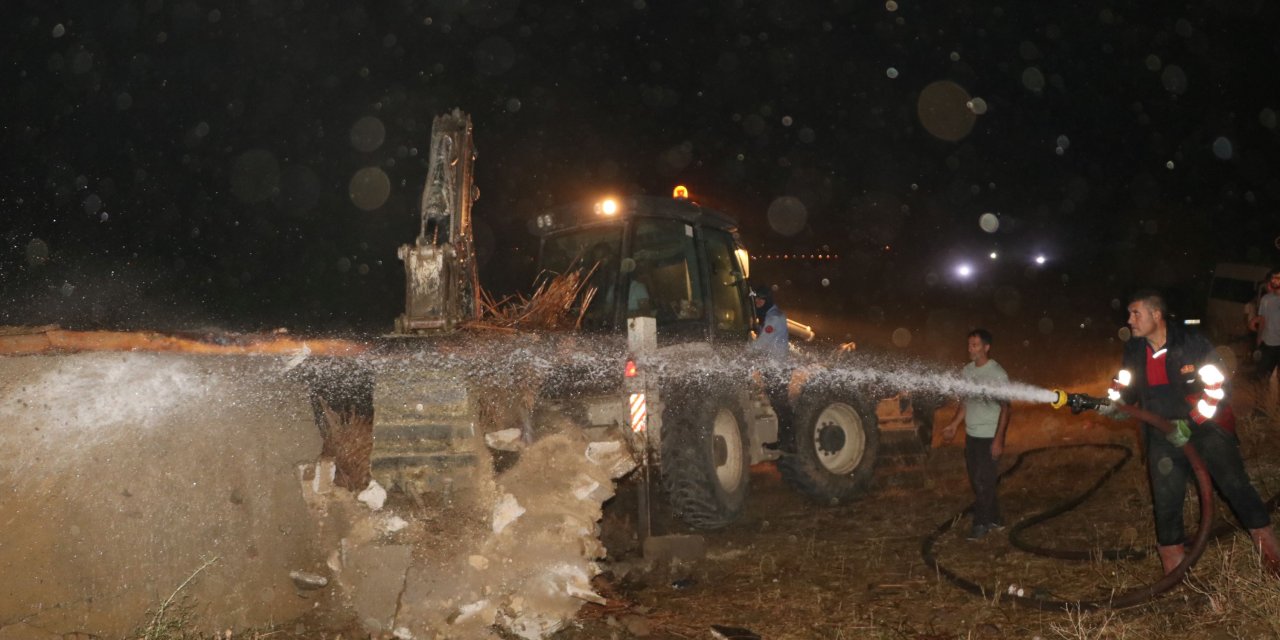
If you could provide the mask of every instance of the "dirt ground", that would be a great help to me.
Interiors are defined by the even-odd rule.
[[[1261,578],[1246,549],[1247,535],[1237,530],[1212,544],[1195,575],[1198,588],[1182,587],[1151,604],[1124,611],[1089,614],[1037,610],[998,601],[1011,583],[1062,600],[1090,600],[1158,579],[1158,560],[1070,562],[1034,556],[1011,547],[1007,529],[976,542],[965,541],[967,518],[939,538],[936,548],[938,562],[961,577],[990,589],[986,598],[966,593],[928,568],[921,556],[922,540],[967,507],[970,498],[960,447],[943,445],[932,452],[924,469],[925,485],[915,489],[881,488],[855,504],[833,508],[810,505],[788,489],[770,464],[754,468],[752,492],[746,517],[728,530],[705,534],[709,553],[704,561],[638,573],[625,558],[600,583],[611,598],[608,606],[589,605],[579,614],[580,627],[557,638],[709,638],[712,624],[747,629],[764,638],[904,638],[908,639],[993,638],[1079,638],[1162,637],[1200,626],[1204,637],[1245,638],[1275,637],[1280,583],[1258,579],[1253,612],[1227,611],[1215,597],[1225,591],[1215,583],[1241,579],[1222,565],[1236,561],[1245,577]],[[1042,447],[1063,447],[1030,454],[1020,471],[1003,479],[1000,492],[1006,521],[1013,524],[1081,493],[1124,455],[1119,450],[1071,446],[1086,443],[1118,443],[1136,449],[1135,429],[1085,416],[1067,417],[1036,407],[1020,407],[1004,469],[1021,453]],[[1154,544],[1144,466],[1136,456],[1083,506],[1025,532],[1029,543],[1060,549],[1147,548]],[[1246,404],[1250,432],[1243,437],[1249,468],[1264,499],[1280,491],[1280,465],[1276,464],[1277,414],[1255,414]],[[1037,427],[1066,420],[1049,432]],[[1235,522],[1220,507],[1219,521]],[[1197,513],[1191,498],[1188,519]]]
[[[725,531],[706,534],[708,557],[701,562],[637,573],[623,560],[602,584],[611,597],[609,607],[587,606],[579,616],[580,628],[558,638],[708,638],[712,624],[747,629],[763,638],[899,638],[923,640],[959,638],[1160,638],[1194,629],[1207,638],[1276,638],[1280,600],[1280,583],[1261,576],[1246,535],[1237,529],[1212,543],[1193,576],[1194,587],[1183,586],[1150,604],[1118,612],[1042,611],[999,601],[1011,584],[1050,598],[1070,601],[1098,599],[1158,579],[1158,562],[1153,556],[1137,560],[1072,562],[1036,556],[1011,547],[1007,529],[974,543],[963,539],[969,521],[961,519],[938,539],[935,552],[941,566],[987,589],[987,597],[967,593],[930,569],[922,558],[922,542],[941,525],[957,517],[971,500],[960,447],[936,446],[924,467],[925,485],[918,488],[883,487],[855,504],[830,509],[809,504],[790,491],[770,464],[753,468],[753,493],[745,518]],[[1019,405],[1002,471],[1027,452],[1023,467],[1002,481],[1000,492],[1005,521],[1012,524],[1081,494],[1124,456],[1121,450],[1078,445],[1111,442],[1133,449],[1135,457],[1080,507],[1023,533],[1028,543],[1051,548],[1086,551],[1115,548],[1150,548],[1154,543],[1147,486],[1134,426]],[[1265,500],[1280,491],[1280,467],[1276,458],[1280,415],[1274,402],[1259,406],[1251,390],[1240,390],[1237,405],[1246,417],[1242,440],[1248,468]],[[1222,603],[1244,581],[1250,594],[1238,608]],[[1188,500],[1188,523],[1198,514],[1194,497]],[[1219,522],[1235,523],[1225,508],[1218,507]],[[938,418],[948,419],[952,408],[944,408]]]

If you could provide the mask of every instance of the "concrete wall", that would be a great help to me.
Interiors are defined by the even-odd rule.
[[[85,354],[0,357],[0,582],[0,638],[42,638],[77,632],[118,637],[150,620],[146,612],[159,606],[207,561],[217,559],[183,588],[176,600],[189,597],[207,632],[284,622],[311,608],[313,603],[294,590],[289,571],[318,569],[323,563],[315,522],[305,507],[295,474],[298,463],[315,461],[321,445],[303,387],[289,380],[287,359],[267,356],[203,356],[145,353],[89,353]]]

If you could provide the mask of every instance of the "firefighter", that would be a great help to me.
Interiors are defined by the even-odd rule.
[[[1166,322],[1167,306],[1161,294],[1146,289],[1133,295],[1128,306],[1128,322],[1132,337],[1125,343],[1121,370],[1108,394],[1112,401],[1135,404],[1172,422],[1176,430],[1168,436],[1150,424],[1143,425],[1159,555],[1166,575],[1180,565],[1184,556],[1183,505],[1191,467],[1181,447],[1189,442],[1204,461],[1212,479],[1242,525],[1249,530],[1255,548],[1261,552],[1267,570],[1280,578],[1280,553],[1265,505],[1246,474],[1234,428],[1234,419],[1227,401],[1224,372],[1211,344],[1200,334]]]
[[[789,335],[785,313],[774,302],[771,291],[766,288],[751,291],[758,323],[756,339],[751,346],[753,350],[762,352],[777,361],[786,361],[789,356],[789,349],[788,345]]]
[[[749,345],[749,350],[762,355],[768,361],[761,371],[764,386],[778,419],[782,442],[790,443],[791,439],[785,435],[791,433],[792,419],[789,396],[789,388],[791,377],[788,328],[785,314],[774,302],[771,291],[766,288],[752,289],[751,294],[758,321],[755,340]]]

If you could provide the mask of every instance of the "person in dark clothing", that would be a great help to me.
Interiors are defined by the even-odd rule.
[[[790,404],[789,389],[792,374],[790,362],[788,323],[785,314],[774,302],[771,291],[765,288],[751,290],[751,295],[757,316],[756,337],[747,349],[751,352],[763,356],[761,375],[765,389],[778,420],[780,437],[787,450],[791,449],[791,435],[793,431],[793,416]]]
[[[757,335],[749,348],[754,351],[760,352],[777,362],[785,362],[789,360],[789,331],[785,313],[775,304],[771,291],[765,287],[751,292],[758,323],[756,330]]]
[[[1159,555],[1166,575],[1179,566],[1184,556],[1183,505],[1191,469],[1182,446],[1189,443],[1196,449],[1218,489],[1242,525],[1249,530],[1256,549],[1261,550],[1267,569],[1280,577],[1280,555],[1266,508],[1246,473],[1234,429],[1234,417],[1227,402],[1224,371],[1209,341],[1200,334],[1166,322],[1166,303],[1159,293],[1147,289],[1132,296],[1127,313],[1132,336],[1124,346],[1122,368],[1108,396],[1115,402],[1135,404],[1174,423],[1177,430],[1168,436],[1148,423],[1143,428]]]

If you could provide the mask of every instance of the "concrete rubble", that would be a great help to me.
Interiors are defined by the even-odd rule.
[[[0,443],[0,510],[12,521],[0,546],[0,638],[24,638],[36,627],[66,634],[85,630],[104,637],[124,637],[169,593],[196,603],[201,626],[238,632],[320,611],[352,615],[376,638],[542,638],[569,623],[583,603],[602,601],[590,585],[605,551],[598,538],[602,504],[614,494],[614,482],[636,466],[627,444],[559,422],[538,420],[546,437],[530,443],[519,429],[494,432],[493,448],[520,450],[514,465],[496,479],[488,474],[472,503],[440,507],[436,495],[414,500],[372,482],[356,493],[337,484],[343,474],[334,458],[314,456],[323,449],[306,389],[295,380],[280,380],[281,357],[94,353],[0,359],[0,422],[7,431]]]
[[[438,515],[389,505],[381,512],[387,493],[374,483],[356,498],[345,492],[330,492],[320,500],[313,478],[327,471],[322,460],[315,472],[302,474],[304,493],[315,517],[331,519],[327,527],[344,529],[327,565],[338,595],[356,614],[371,636],[418,640],[498,638],[497,629],[527,640],[544,638],[567,625],[585,602],[604,603],[604,599],[593,591],[590,580],[602,570],[596,562],[605,556],[598,529],[603,503],[614,495],[614,482],[637,466],[627,446],[621,440],[592,441],[579,430],[565,430],[523,447],[519,461],[498,478],[492,495],[483,497],[474,522],[465,523],[465,516],[451,517],[446,528],[436,520]],[[500,449],[518,440],[497,437],[491,441]]]

